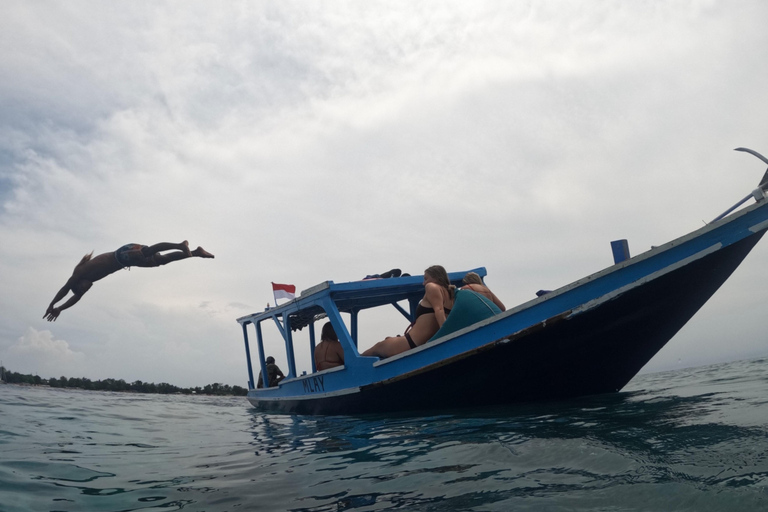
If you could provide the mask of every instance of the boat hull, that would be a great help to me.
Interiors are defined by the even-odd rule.
[[[381,381],[317,396],[266,398],[249,394],[248,400],[261,411],[306,414],[353,414],[398,411],[417,411],[511,404],[532,401],[565,399],[579,396],[619,391],[690,319],[729,277],[764,234],[762,230],[609,298],[590,308],[570,309],[520,330],[510,332],[472,349]],[[468,333],[449,341],[459,345]]]

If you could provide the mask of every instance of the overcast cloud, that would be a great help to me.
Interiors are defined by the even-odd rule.
[[[768,4],[760,1],[576,2],[130,2],[36,2],[4,1],[0,21],[0,168],[0,357],[7,368],[26,373],[165,382],[186,386],[220,382],[244,385],[247,377],[238,317],[261,309],[272,300],[270,281],[295,284],[300,291],[325,280],[348,281],[396,267],[416,275],[434,263],[455,271],[486,266],[490,288],[509,306],[531,299],[537,289],[559,287],[612,264],[609,241],[626,237],[634,255],[702,226],[755,187],[766,167],[752,156],[731,151],[742,145],[768,154],[768,70],[766,63]],[[646,368],[651,371],[768,354],[763,318],[768,299],[768,246],[758,245],[734,276]],[[130,241],[146,244],[185,239],[216,254],[215,260],[192,259],[159,268],[121,271],[97,283],[82,301],[49,325],[41,316],[83,254],[109,252]],[[369,322],[360,342],[364,347],[405,327],[397,317]],[[299,369],[309,369],[308,358],[301,354]]]

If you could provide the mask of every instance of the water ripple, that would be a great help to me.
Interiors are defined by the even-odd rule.
[[[763,374],[766,359],[638,377],[621,393],[564,402],[468,411],[446,411],[441,414],[345,417],[267,416],[252,410],[243,399],[200,397],[138,395],[6,386],[0,396],[0,508],[5,512],[37,510],[81,511],[258,510],[324,511],[372,510],[758,510],[768,507],[768,381]]]

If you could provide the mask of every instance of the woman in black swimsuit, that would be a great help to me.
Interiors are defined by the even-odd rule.
[[[453,306],[455,295],[455,286],[451,285],[446,271],[441,265],[435,265],[425,270],[424,275],[425,294],[418,305],[413,323],[407,329],[405,335],[385,338],[361,354],[365,356],[376,356],[382,358],[387,358],[423,344],[435,334],[445,321]]]

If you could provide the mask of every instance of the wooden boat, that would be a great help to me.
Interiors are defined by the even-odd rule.
[[[623,261],[502,313],[488,314],[473,296],[460,292],[450,316],[435,337],[423,345],[385,360],[361,356],[358,351],[358,314],[373,307],[395,307],[409,322],[425,290],[420,276],[338,283],[329,280],[302,292],[299,297],[279,306],[239,318],[244,335],[249,381],[248,400],[260,410],[283,413],[312,414],[354,414],[470,407],[567,398],[620,391],[724,283],[768,229],[768,204],[765,193],[768,183],[768,171],[757,189],[711,223],[682,237]],[[345,365],[318,372],[298,376],[292,332],[309,326],[309,359],[315,347],[315,321],[331,321],[345,352]],[[262,325],[266,321],[277,324],[288,366],[285,380],[268,388]],[[259,364],[265,387],[255,387],[248,332],[256,332]],[[452,283],[459,285],[467,271],[448,273]],[[756,204],[732,212],[753,196]],[[484,268],[471,269],[482,277],[487,274]]]

